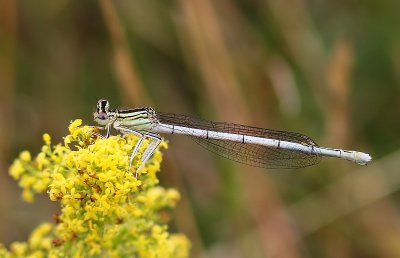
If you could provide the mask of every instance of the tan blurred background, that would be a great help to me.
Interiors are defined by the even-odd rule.
[[[325,159],[317,166],[296,170],[268,170],[239,165],[210,153],[185,137],[167,136],[170,143],[160,175],[162,185],[178,188],[182,195],[182,200],[172,216],[171,230],[185,233],[192,241],[192,257],[400,257],[400,216],[399,212],[400,164],[400,34],[398,30],[400,2],[395,0],[339,1],[295,0],[291,1],[197,0],[156,1],[122,0],[77,1],[53,0],[27,1],[0,0],[0,242],[5,244],[26,239],[30,231],[40,222],[51,220],[58,207],[43,195],[33,204],[22,203],[18,184],[10,179],[7,170],[13,159],[25,148],[37,154],[42,143],[41,135],[47,131],[57,143],[67,132],[68,122],[78,117],[91,124],[96,99],[107,97],[114,107],[151,106],[160,111],[186,114],[211,120],[233,122],[268,128],[300,132],[313,137],[320,145],[360,150],[373,155],[372,165],[361,167],[342,160]]]

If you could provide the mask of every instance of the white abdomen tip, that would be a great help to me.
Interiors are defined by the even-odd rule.
[[[356,152],[355,155],[355,161],[356,163],[361,165],[365,165],[369,162],[371,161],[372,157],[368,154],[360,152]]]

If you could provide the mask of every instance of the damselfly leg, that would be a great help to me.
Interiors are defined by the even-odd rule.
[[[146,149],[143,154],[141,163],[137,170],[136,169],[135,177],[137,177],[137,174],[140,170],[145,164],[157,148],[160,144],[162,140],[162,138],[158,135],[156,135],[146,134],[147,137],[151,139],[151,141],[147,148]]]
[[[129,162],[128,171],[130,171],[134,157],[136,156],[138,151],[142,145],[145,138],[148,138],[152,140],[143,153],[141,163],[137,169],[136,170],[135,175],[136,179],[139,171],[154,152],[155,150],[161,142],[161,138],[160,136],[156,134],[143,131],[139,131],[124,127],[119,126],[114,124],[114,128],[120,131],[124,134],[129,134],[127,133],[133,134],[139,137],[139,139],[134,148],[130,156]]]

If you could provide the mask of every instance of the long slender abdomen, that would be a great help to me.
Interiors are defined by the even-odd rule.
[[[315,145],[304,144],[293,142],[256,136],[240,134],[235,134],[231,133],[200,129],[160,123],[153,128],[153,130],[159,133],[175,134],[179,134],[208,139],[226,140],[227,141],[239,142],[245,144],[253,144],[265,146],[271,148],[283,149],[315,155],[319,155],[329,157],[335,157],[345,159],[361,165],[368,163],[371,159],[370,155],[361,152],[327,148],[314,146]]]

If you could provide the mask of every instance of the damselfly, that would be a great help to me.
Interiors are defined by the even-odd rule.
[[[301,168],[319,163],[322,156],[339,158],[351,161],[361,165],[367,164],[371,159],[370,155],[362,152],[320,147],[309,137],[298,133],[266,129],[223,122],[214,122],[192,118],[188,116],[158,112],[149,107],[129,109],[110,109],[108,100],[102,99],[97,102],[97,108],[93,119],[106,130],[108,139],[112,127],[124,134],[133,134],[140,137],[131,154],[129,164],[129,171],[135,157],[145,138],[149,139],[150,143],[142,155],[141,163],[136,170],[136,177],[138,172],[155,151],[162,139],[159,133],[189,135],[195,141],[207,149],[229,159],[242,163],[258,167],[271,168]]]

